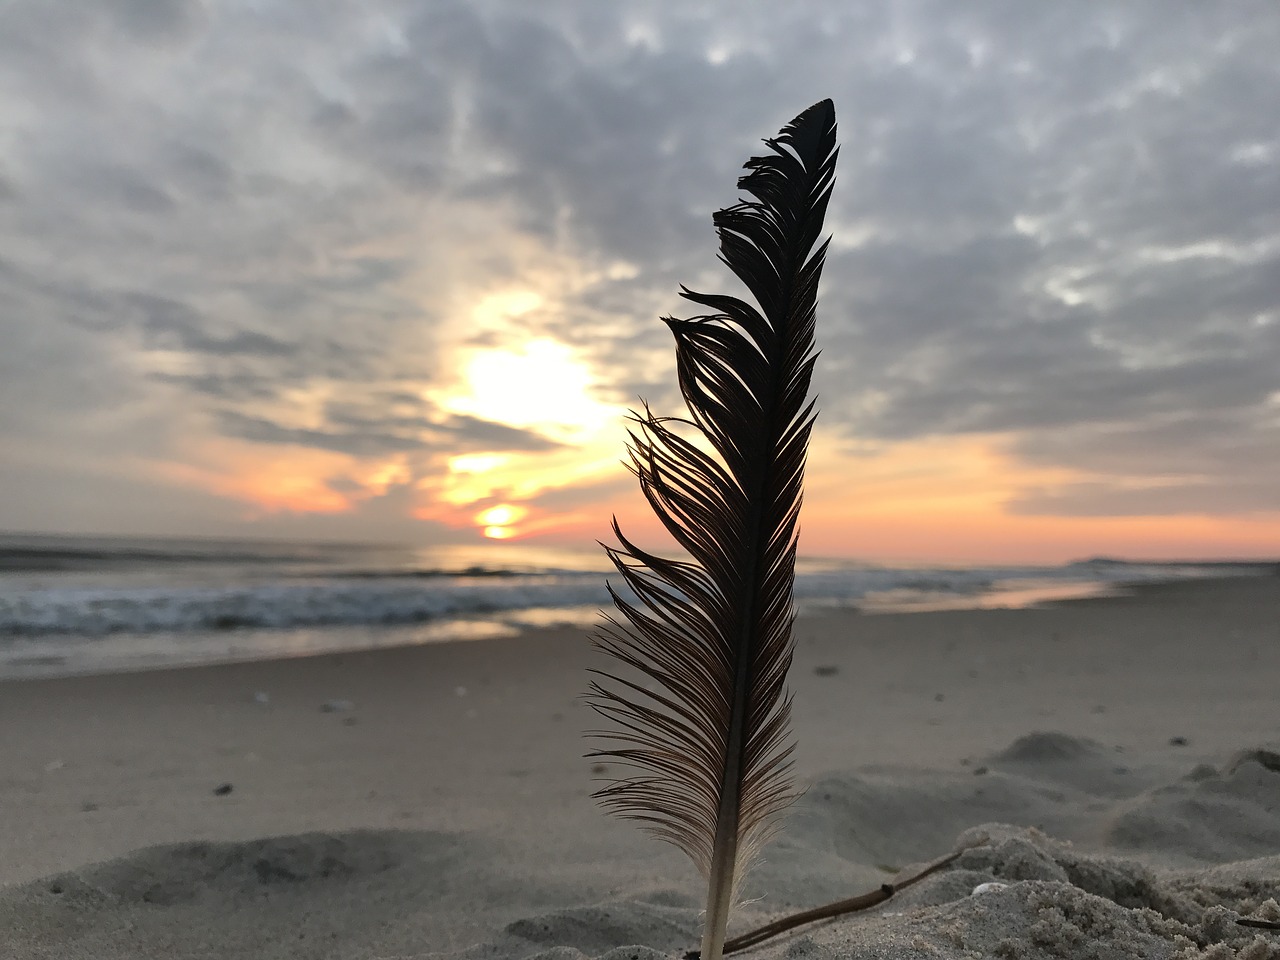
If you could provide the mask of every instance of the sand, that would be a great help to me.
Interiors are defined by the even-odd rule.
[[[580,630],[537,630],[519,638],[151,673],[0,683],[0,958],[31,958],[533,958],[677,956],[697,944],[701,882],[681,853],[599,813],[589,798],[592,774],[580,733],[592,723],[579,699],[593,657]],[[1260,578],[1143,587],[1130,596],[1055,604],[1037,609],[861,615],[843,610],[800,620],[794,675],[799,778],[808,789],[750,879],[731,932],[873,888],[962,844],[977,844],[946,868],[870,911],[798,929],[743,955],[766,958],[1280,958],[1280,934],[1239,925],[1238,917],[1280,918],[1280,818],[1280,580]]]

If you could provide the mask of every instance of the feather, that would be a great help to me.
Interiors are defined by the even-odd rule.
[[[607,811],[632,820],[687,852],[709,883],[702,958],[719,960],[728,918],[741,878],[795,796],[791,775],[790,697],[784,682],[792,658],[793,582],[805,455],[815,413],[807,394],[814,362],[816,295],[827,244],[817,244],[835,174],[835,107],[826,99],[803,112],[767,143],[771,153],[748,160],[737,187],[755,197],[714,214],[722,260],[745,285],[756,302],[682,289],[681,296],[713,312],[688,319],[663,318],[674,336],[679,385],[689,413],[687,420],[657,416],[647,407],[632,414],[627,463],[658,519],[690,559],[667,559],[640,548],[612,524],[619,547],[604,547],[634,600],[608,587],[619,616],[607,616],[592,642],[627,668],[622,675],[596,670],[587,701],[611,726],[588,734],[607,741],[592,757],[612,759],[629,772],[593,794]]]

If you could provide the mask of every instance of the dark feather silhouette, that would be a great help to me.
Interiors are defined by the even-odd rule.
[[[754,197],[714,214],[723,259],[756,301],[682,290],[682,296],[714,312],[684,320],[664,318],[675,337],[678,376],[689,419],[661,418],[645,407],[629,433],[629,463],[651,508],[691,560],[666,559],[639,548],[612,522],[620,547],[605,548],[636,602],[609,591],[622,617],[607,617],[593,643],[633,670],[633,680],[599,671],[587,699],[614,727],[591,735],[609,740],[594,756],[618,761],[632,771],[594,794],[604,807],[686,850],[709,882],[703,960],[718,960],[738,882],[792,800],[790,704],[784,680],[792,658],[793,580],[804,464],[815,409],[807,394],[813,367],[816,296],[827,243],[813,250],[822,230],[836,159],[834,106],[829,99],[810,107],[767,143],[771,153],[748,161],[738,187]]]

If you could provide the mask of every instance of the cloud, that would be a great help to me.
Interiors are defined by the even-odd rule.
[[[1262,514],[1280,512],[1280,498],[1273,483],[1260,478],[1215,477],[1210,481],[1177,482],[1163,485],[1152,484],[1137,487],[1098,483],[1071,484],[1054,490],[1033,489],[1025,492],[1009,505],[1011,512],[1022,515],[1100,517]]]
[[[544,451],[554,449],[560,445],[533,432],[464,416],[449,416],[438,422],[416,417],[401,417],[370,419],[350,416],[330,417],[326,428],[291,427],[260,417],[249,416],[234,410],[222,410],[217,417],[219,429],[225,435],[264,444],[302,446],[348,454],[357,457],[383,457],[396,453],[454,453],[468,451]]]
[[[185,39],[204,19],[204,6],[201,0],[112,0],[104,6],[115,24],[134,38],[147,43],[166,44]]]
[[[637,487],[634,478],[620,468],[617,475],[606,479],[574,484],[559,488],[550,489],[522,502],[534,505],[546,511],[557,512],[566,512],[585,507],[599,509],[599,505],[615,499],[621,494],[632,492]]]
[[[558,448],[561,444],[528,430],[520,429],[466,415],[451,415],[437,427],[448,433],[462,449],[470,449],[508,451],[512,450],[529,451],[546,451]]]
[[[1097,480],[1025,491],[1010,504],[1011,511],[1021,514],[1083,516],[1255,514],[1280,511],[1280,488],[1272,480],[1280,471],[1280,446],[1273,441],[1280,424],[1280,403],[1273,399],[1253,407],[1237,407],[1231,404],[1205,405],[1192,410],[1153,410],[1145,417],[1127,421],[1072,425],[1058,430],[1027,432],[1019,437],[1015,451],[1028,462],[1056,464],[1068,459],[1076,468],[1097,476]],[[1231,378],[1223,377],[1214,382],[1227,383]]]
[[[303,446],[360,456],[376,456],[413,449],[419,445],[417,439],[390,433],[371,433],[330,431],[321,429],[288,427],[260,417],[253,417],[234,411],[224,411],[218,416],[219,428],[224,435],[266,444]]]
[[[238,330],[222,335],[210,334],[210,321],[189,305],[173,299],[137,292],[121,297],[127,312],[138,314],[145,347],[153,349],[176,349],[193,354],[208,354],[216,356],[252,355],[262,357],[291,356],[297,347],[252,330]]]

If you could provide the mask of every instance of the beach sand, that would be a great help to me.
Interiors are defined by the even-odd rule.
[[[702,881],[682,854],[597,811],[581,732],[594,724],[580,700],[594,656],[581,630],[537,630],[519,638],[127,675],[0,683],[0,958],[191,958],[544,958],[676,956],[697,944]],[[1280,958],[1280,933],[1240,925],[1237,917],[1280,918],[1280,809],[1280,581],[1273,577],[1145,586],[1128,595],[1027,609],[862,615],[845,611],[801,618],[793,673],[798,780],[808,788],[749,880],[730,932],[871,889],[964,843],[979,843],[946,868],[870,911],[802,928],[743,954],[763,958]],[[1007,884],[973,896],[981,882]]]

